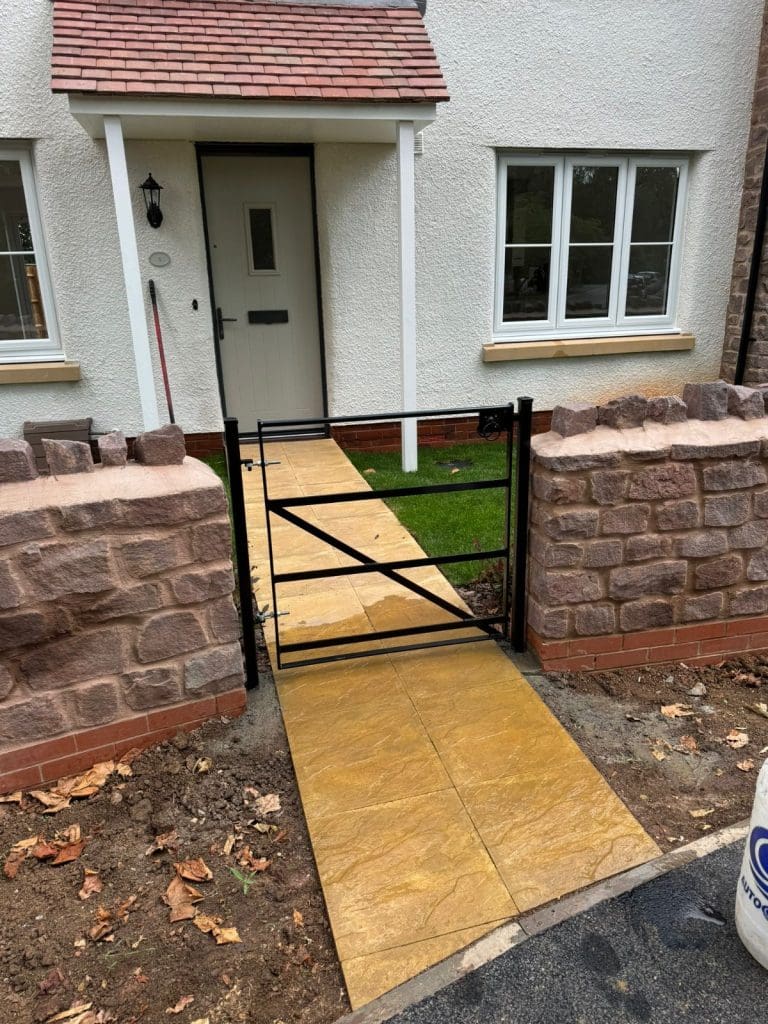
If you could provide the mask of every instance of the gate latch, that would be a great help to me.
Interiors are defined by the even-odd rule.
[[[259,623],[263,625],[267,619],[274,619],[289,615],[290,613],[286,611],[280,612],[269,612],[269,604],[267,604],[261,609],[259,609],[257,604],[256,611],[256,617]]]
[[[507,405],[496,409],[484,410],[479,412],[477,432],[484,440],[495,440],[502,432],[511,431],[514,421],[514,414],[512,408]]]
[[[280,465],[281,463],[279,460],[262,462],[248,458],[240,460],[241,466],[245,467],[249,472],[253,470],[254,467],[267,467],[273,465]]]

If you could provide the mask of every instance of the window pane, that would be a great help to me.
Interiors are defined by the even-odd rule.
[[[13,340],[45,338],[47,334],[37,274],[37,268],[32,257],[0,255],[0,340]]]
[[[546,320],[548,316],[549,288],[549,276],[551,252],[549,247],[516,247],[506,249],[503,318],[504,322]]]
[[[632,235],[632,242],[668,242],[672,240],[673,235],[679,176],[679,169],[675,167],[638,167],[636,173]]]
[[[613,246],[585,247],[572,246],[569,253],[568,279],[566,301],[566,316],[570,318],[581,318],[604,317],[608,315],[610,285],[613,250]]]
[[[252,271],[272,271],[276,269],[273,238],[272,213],[271,208],[253,208],[249,210],[252,259]]]
[[[615,167],[603,166],[574,166],[573,173],[570,232],[571,243],[613,242],[619,169]]]
[[[665,315],[667,311],[670,266],[672,249],[672,245],[632,245],[630,251],[626,307],[626,316],[634,316]]]
[[[20,169],[19,161],[0,160],[0,252],[32,250],[32,243]]]
[[[508,167],[507,182],[507,200],[506,243],[551,243],[553,198],[555,169],[551,166],[533,166],[520,165]]]

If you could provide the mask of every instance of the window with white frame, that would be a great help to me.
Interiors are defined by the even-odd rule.
[[[42,242],[42,232],[36,198],[31,158],[28,151],[0,148],[0,361],[17,361],[59,358],[61,354],[55,328],[52,296]]]
[[[687,174],[687,160],[636,156],[545,155],[509,155],[499,157],[496,297],[494,336],[499,340],[543,340],[553,338],[652,333],[675,330],[681,242]]]

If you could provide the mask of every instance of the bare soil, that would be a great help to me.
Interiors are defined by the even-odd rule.
[[[40,1024],[76,1004],[91,1004],[97,1023],[136,1024],[207,1021],[211,1024],[287,1024],[299,1021],[314,1024],[332,1022],[349,1009],[302,812],[285,735],[270,679],[250,695],[248,713],[236,722],[217,721],[145,753],[132,762],[132,777],[111,776],[99,793],[51,816],[30,796],[20,805],[0,804],[0,854],[4,860],[13,844],[34,834],[52,840],[56,832],[78,823],[88,843],[78,860],[58,866],[28,856],[12,881],[0,875],[0,1020],[5,1024]],[[187,920],[172,925],[162,897],[175,874],[174,862],[201,857],[211,870],[212,880],[193,884],[205,898],[194,909],[236,929],[242,942],[222,945]],[[136,897],[107,939],[90,939],[99,906],[112,912],[131,897]],[[280,811],[255,813],[253,794],[244,794],[245,786],[280,798]],[[84,901],[78,898],[86,869],[97,871],[104,888]],[[270,862],[266,870],[252,873],[237,862],[247,844],[256,863],[260,857]],[[154,838],[176,829],[178,840],[169,850],[146,854]],[[231,869],[253,878],[248,893]],[[229,855],[224,852],[228,836],[240,837]]]
[[[600,772],[663,849],[670,849],[707,833],[750,817],[757,774],[768,752],[768,719],[752,709],[768,701],[768,658],[744,657],[709,667],[690,668],[683,664],[591,674],[526,672],[526,676]],[[683,717],[668,717],[660,709],[680,704]]]

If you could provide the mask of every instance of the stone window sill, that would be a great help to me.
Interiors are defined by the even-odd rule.
[[[695,339],[693,335],[686,333],[620,337],[606,337],[582,339],[565,339],[535,342],[507,342],[487,343],[483,345],[483,362],[493,362],[585,356],[590,356],[689,350],[694,347]]]
[[[77,381],[81,379],[80,362],[68,361],[16,363],[0,363],[0,385],[9,384],[44,383],[67,381]]]

